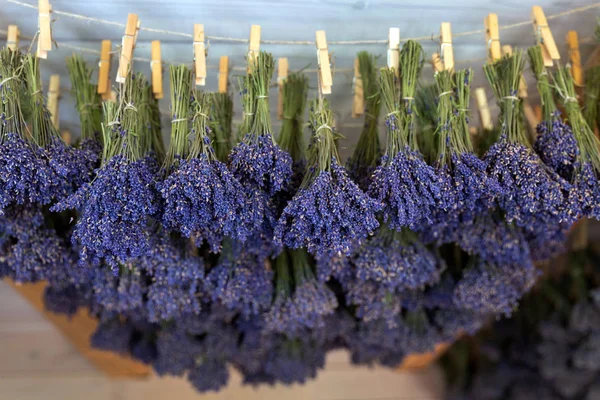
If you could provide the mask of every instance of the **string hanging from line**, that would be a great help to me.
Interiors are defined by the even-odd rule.
[[[57,15],[89,22],[109,25],[124,28],[127,24],[96,18],[74,13],[66,12],[52,9],[52,13]],[[387,38],[385,39],[328,41],[328,45],[376,45],[389,43]],[[552,20],[557,18],[582,12],[597,8],[600,8],[600,2],[575,8],[551,15],[546,16],[546,20]],[[307,40],[277,40],[261,39],[260,44],[295,45],[315,45],[315,41]],[[193,38],[192,34],[187,33],[154,28],[142,27],[138,30],[142,31],[188,38]],[[205,35],[205,39],[219,42],[242,43],[249,43],[249,38],[240,38],[217,36]],[[507,30],[519,27],[531,25],[531,20],[527,20],[521,22],[499,26],[499,30]],[[486,33],[485,28],[457,33],[453,33],[453,37],[463,37]],[[37,10],[37,5],[17,0],[3,0],[9,3]],[[407,37],[399,39],[402,42],[412,40],[419,41],[432,39],[432,35],[416,37],[411,38]]]

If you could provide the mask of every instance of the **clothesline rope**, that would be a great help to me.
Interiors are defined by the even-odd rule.
[[[115,26],[124,28],[126,24],[73,13],[56,10],[52,9],[52,13],[57,15],[84,21]],[[556,14],[548,15],[545,19],[552,20],[561,17],[587,11],[593,9],[600,7],[600,2],[567,10]],[[327,41],[329,45],[366,45],[387,44],[387,39],[374,40]],[[141,25],[140,30],[143,31],[167,35],[189,38],[193,38],[192,34],[188,33],[145,27]],[[315,45],[315,41],[287,40],[274,40],[262,39],[261,44],[294,45]],[[213,41],[235,43],[249,43],[249,38],[240,38],[217,36],[206,35],[205,39]],[[486,33],[485,29],[478,29],[469,31],[454,33],[452,37],[463,37]],[[532,24],[531,20],[500,26],[498,30],[507,30]],[[4,0],[4,1],[17,5],[37,10],[37,5],[24,2],[17,0]],[[409,38],[402,38],[401,41],[416,40],[428,40],[432,38],[432,35]]]

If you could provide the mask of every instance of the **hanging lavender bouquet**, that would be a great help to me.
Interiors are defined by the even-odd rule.
[[[290,155],[279,147],[275,142],[272,133],[268,96],[269,85],[274,69],[274,60],[271,54],[264,52],[260,52],[255,59],[249,59],[249,72],[244,80],[243,100],[245,117],[242,129],[248,129],[241,140],[234,148],[229,157],[229,167],[234,175],[244,187],[249,202],[255,206],[249,218],[253,221],[253,233],[246,245],[247,250],[263,258],[274,255],[280,250],[272,239],[277,217],[277,209],[273,196],[286,188],[292,175],[292,160]]]
[[[533,46],[528,49],[528,53],[531,67],[537,80],[537,86],[541,101],[542,109],[542,122],[538,125],[536,129],[538,136],[533,147],[543,162],[550,167],[566,180],[571,181],[575,165],[579,152],[576,140],[569,125],[562,121],[554,99],[552,88],[549,80],[549,76],[544,64],[541,46]]]
[[[77,209],[80,213],[72,235],[73,244],[79,246],[82,261],[104,259],[112,266],[129,261],[147,253],[149,249],[149,235],[148,226],[158,211],[158,195],[155,191],[153,183],[155,174],[141,149],[141,135],[150,134],[149,130],[140,124],[137,106],[140,95],[145,85],[144,76],[130,74],[121,89],[119,104],[109,101],[104,104],[104,122],[102,127],[104,147],[101,167],[97,170],[95,179],[84,185],[68,198],[53,206],[53,210]]]
[[[569,67],[558,68],[554,76],[555,89],[562,102],[578,146],[579,152],[574,168],[572,181],[573,187],[571,202],[571,209],[579,210],[582,217],[600,219],[600,187],[598,179],[600,175],[600,157],[599,150],[600,142],[585,120],[578,102],[571,73]]]
[[[498,182],[486,173],[486,164],[475,155],[468,130],[468,108],[470,96],[470,83],[472,79],[472,70],[467,69],[454,72],[446,71],[436,72],[435,76],[438,92],[438,125],[435,132],[437,155],[436,168],[442,185],[445,208],[436,208],[433,213],[431,225],[421,227],[425,241],[441,244],[457,241],[458,230],[471,223],[477,215],[488,212],[500,190]]]
[[[369,197],[351,180],[343,167],[338,164],[339,160],[332,123],[332,112],[322,100],[313,105],[310,121],[312,136],[308,152],[308,161],[305,175],[298,192],[285,208],[275,230],[275,241],[293,249],[305,247],[313,255],[320,256],[330,253],[350,254],[353,246],[371,234],[379,225],[375,213],[381,209],[379,203]]]
[[[418,149],[415,128],[415,117],[414,98],[422,55],[422,48],[417,42],[409,41],[403,46],[401,53],[400,70],[402,95],[393,69],[385,68],[381,70],[380,84],[382,102],[387,113],[386,120],[388,131],[386,151],[372,177],[372,182],[368,194],[383,204],[383,219],[392,229],[400,230],[404,227],[417,228],[422,224],[431,222],[430,215],[435,208],[441,206],[442,194],[440,179],[434,168],[426,164]]]
[[[285,80],[283,84],[283,120],[280,134],[278,142],[282,150],[288,153],[291,157],[293,162],[292,167],[292,175],[287,188],[285,189],[282,201],[283,208],[297,191],[302,181],[306,165],[306,147],[303,135],[303,131],[304,125],[303,120],[305,112],[308,92],[308,78],[304,73],[291,73]]]
[[[309,261],[309,257],[304,249],[283,251],[274,262],[276,278],[275,282],[275,299],[270,311],[265,316],[265,327],[268,332],[282,333],[290,337],[296,337],[325,327],[325,318],[333,314],[338,306],[337,297],[326,284],[318,281],[315,277]]]
[[[252,97],[247,100],[254,102],[254,113],[251,125],[241,141],[232,151],[230,155],[230,169],[242,184],[262,191],[270,197],[284,188],[291,176],[292,172],[291,168],[292,162],[291,157],[277,145],[272,135],[268,95],[269,85],[274,69],[274,60],[271,54],[261,51],[254,60],[249,60],[250,70],[246,79],[246,87],[252,87]]]
[[[273,295],[273,272],[267,265],[262,258],[248,251],[239,243],[226,238],[223,243],[222,250],[217,263],[208,273],[205,284],[207,293],[211,296],[212,301],[216,302],[231,311],[237,312],[246,317],[255,316],[262,313],[270,307]]]
[[[0,212],[10,205],[20,205],[31,204],[46,205],[69,194],[72,186],[66,178],[73,178],[72,171],[75,166],[70,149],[61,140],[53,125],[43,97],[37,59],[31,56],[24,56],[19,52],[4,48],[0,53],[0,75],[2,79],[0,94],[3,100],[0,105],[0,114],[2,122],[0,126]],[[27,124],[25,120],[26,114],[31,123]]]
[[[223,163],[218,160],[210,139],[210,130],[208,126],[210,103],[210,95],[198,92],[192,97],[191,85],[192,77],[191,71],[185,66],[174,66],[170,68],[173,123],[171,142],[167,162],[163,168],[169,174],[165,180],[157,184],[157,189],[162,196],[164,203],[162,218],[163,225],[169,231],[176,231],[189,238],[193,238],[197,246],[201,246],[204,241],[208,243],[212,252],[218,252],[224,236],[244,241],[250,233],[248,217],[251,204],[247,204],[244,189]],[[190,136],[188,127],[190,111],[192,128]],[[189,143],[189,136],[193,137]]]
[[[376,64],[376,56],[365,51],[358,53],[357,57],[359,65],[359,71],[362,84],[365,107],[364,112],[365,116],[363,129],[359,138],[355,149],[352,155],[348,160],[347,165],[350,177],[354,180],[363,191],[368,190],[373,172],[379,163],[381,156],[378,127],[378,120],[381,108],[379,82],[378,83]]]
[[[501,112],[502,134],[499,140],[490,148],[485,156],[489,175],[499,182],[502,193],[498,198],[498,202],[505,214],[506,220],[526,230],[536,230],[541,225],[546,226],[565,222],[572,223],[577,215],[568,204],[569,183],[541,161],[530,145],[523,129],[521,99],[517,96],[518,88],[524,66],[522,51],[518,50],[512,55],[506,56],[494,64],[484,65],[484,71],[498,101]]]

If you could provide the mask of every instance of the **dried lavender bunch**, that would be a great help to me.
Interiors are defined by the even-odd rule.
[[[489,149],[485,157],[489,175],[498,180],[502,193],[498,198],[498,202],[503,211],[508,222],[513,222],[525,229],[535,229],[536,225],[547,223],[550,219],[555,223],[573,223],[575,216],[573,210],[568,206],[567,199],[570,184],[544,164],[532,150],[524,131],[522,124],[521,99],[517,96],[519,84],[524,66],[522,50],[516,50],[512,55],[506,56],[494,64],[484,65],[484,71],[498,101],[501,111],[502,134],[498,142]]]
[[[500,189],[498,182],[486,173],[486,164],[475,155],[468,128],[468,114],[470,95],[470,85],[472,78],[472,70],[467,69],[454,72],[446,71],[436,72],[435,77],[438,93],[438,124],[435,133],[437,153],[436,167],[443,195],[431,217],[433,223],[420,228],[425,241],[440,244],[457,241],[458,230],[471,223],[479,214],[487,212],[493,206]]]
[[[510,264],[492,265],[479,261],[464,270],[462,278],[457,284],[454,291],[454,298],[453,302],[457,307],[479,313],[489,314],[510,316],[518,304],[519,299],[532,288],[539,274],[530,260],[523,259],[517,264]]]
[[[276,275],[275,292],[275,298],[271,309],[265,316],[265,328],[267,332],[275,332],[284,334],[289,337],[297,337],[316,329],[321,329],[325,327],[325,318],[334,313],[338,305],[336,295],[323,283],[318,281],[315,277],[310,264],[308,255],[305,250],[290,250],[282,252],[274,262]]]
[[[210,123],[212,135],[212,140],[218,160],[224,163],[226,163],[233,144],[232,129],[233,107],[233,100],[229,92],[224,93],[213,93],[211,101],[211,113],[212,117]]]
[[[573,169],[578,155],[578,151],[577,143],[569,125],[563,122],[555,103],[552,88],[549,79],[548,73],[544,65],[541,46],[533,46],[528,49],[528,53],[531,67],[537,80],[537,86],[541,101],[542,107],[542,121],[536,128],[538,135],[534,148],[537,153],[545,164],[549,166],[562,177],[569,181],[572,179]]]
[[[230,169],[243,185],[261,190],[270,196],[283,189],[291,177],[292,172],[291,168],[292,162],[290,155],[279,148],[274,139],[272,133],[268,96],[269,85],[274,69],[274,60],[272,55],[265,52],[260,52],[255,60],[249,61],[250,71],[247,77],[247,86],[252,88],[254,107],[254,114],[251,125],[241,141],[232,151],[229,158],[230,162]]]
[[[3,100],[0,105],[1,124],[0,129],[0,169],[1,173],[0,198],[0,214],[6,208],[12,205],[40,204],[46,205],[68,194],[71,188],[66,177],[73,178],[69,169],[73,164],[65,164],[65,161],[72,161],[72,154],[57,135],[52,124],[41,93],[33,93],[41,88],[37,61],[30,56],[24,56],[19,52],[4,48],[0,53],[0,75],[2,79],[0,94]],[[56,139],[57,151],[59,141],[63,152],[53,152],[56,157],[50,161],[48,151],[49,147],[55,143],[50,140],[41,140],[48,137],[48,128],[52,139]],[[26,119],[31,120],[30,124],[25,123]]]
[[[391,228],[399,231],[406,226],[413,229],[430,222],[429,217],[442,197],[441,189],[436,170],[424,162],[422,155],[412,146],[416,146],[413,117],[414,111],[412,99],[422,50],[416,42],[408,41],[403,48],[403,55],[401,59],[401,67],[404,85],[401,96],[394,70],[386,68],[382,69],[380,77],[381,97],[387,114],[386,121],[388,132],[386,151],[373,175],[368,194],[383,204],[383,219]]]
[[[287,205],[275,229],[275,241],[294,249],[304,247],[314,255],[322,255],[328,253],[339,253],[350,254],[352,247],[372,233],[379,226],[374,213],[381,209],[379,203],[366,195],[349,178],[344,168],[338,164],[339,157],[335,143],[335,134],[332,127],[332,114],[327,104],[321,100],[316,102],[311,112],[310,124],[313,135],[309,147],[307,169],[299,191]]]
[[[104,259],[113,269],[146,253],[149,249],[150,233],[148,227],[152,222],[158,211],[158,194],[155,190],[154,183],[156,175],[156,169],[143,153],[141,145],[150,131],[140,124],[138,111],[139,101],[146,84],[144,76],[129,74],[120,91],[118,104],[109,101],[104,104],[103,142],[104,146],[102,165],[96,172],[96,176],[94,180],[81,186],[74,194],[53,206],[52,210],[59,211],[70,209],[78,209],[80,214],[72,234],[72,243],[78,245],[81,262],[89,260],[93,262]]]
[[[562,102],[578,146],[579,152],[572,179],[573,187],[570,200],[572,209],[579,211],[581,216],[596,218],[600,218],[600,188],[598,180],[600,168],[599,140],[585,120],[578,102],[573,80],[569,67],[558,68],[554,76],[555,89]]]
[[[400,232],[389,229],[386,225],[382,224],[377,233],[366,241],[354,256],[352,261],[356,270],[354,278],[358,284],[370,282],[374,282],[392,292],[407,290],[422,290],[425,286],[438,282],[444,265],[419,239],[417,235],[406,228]]]
[[[377,75],[376,62],[377,56],[364,51],[358,53],[359,71],[362,83],[365,108],[364,113],[365,117],[364,122],[363,129],[357,143],[354,151],[347,163],[347,167],[350,176],[358,185],[363,191],[367,190],[371,182],[371,175],[379,163],[381,156],[381,152],[379,140],[378,121],[381,107],[379,83]]]
[[[303,131],[304,125],[303,120],[306,107],[308,90],[308,78],[303,72],[290,74],[285,80],[283,84],[283,120],[280,134],[278,142],[282,150],[287,152],[291,157],[293,162],[292,167],[292,175],[287,190],[285,203],[291,199],[298,189],[302,181],[306,164],[306,147],[303,135]]]
[[[209,271],[206,281],[206,290],[211,296],[213,302],[217,302],[227,309],[248,317],[260,314],[269,309],[273,296],[273,273],[260,258],[244,249],[240,244],[225,238],[218,264]]]
[[[252,204],[246,202],[246,196],[242,186],[224,164],[218,160],[210,139],[209,117],[210,107],[210,95],[198,92],[193,96],[191,107],[192,140],[189,144],[185,129],[178,129],[173,133],[172,144],[175,148],[169,150],[169,154],[173,154],[180,158],[178,164],[166,167],[172,171],[164,181],[156,185],[164,201],[164,210],[162,216],[163,225],[169,231],[176,231],[188,238],[192,238],[199,248],[205,240],[209,245],[212,252],[218,252],[225,236],[244,241],[250,234],[252,227],[249,217]],[[179,98],[190,97],[190,93],[176,91],[191,87],[189,83],[174,82],[172,92]],[[186,66],[170,68],[174,79],[191,79],[191,72],[182,71]],[[188,120],[190,115],[183,110],[179,117]],[[173,109],[179,108],[179,104],[174,104]]]

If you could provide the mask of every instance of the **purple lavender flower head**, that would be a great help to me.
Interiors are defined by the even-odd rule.
[[[566,180],[571,181],[576,163],[579,156],[579,148],[570,126],[558,118],[552,122],[546,121],[539,124],[536,129],[538,136],[534,146],[535,151],[540,157],[542,161]]]
[[[401,233],[389,230],[383,225],[376,235],[368,239],[356,253],[353,262],[356,269],[356,278],[359,282],[374,281],[392,290],[421,289],[426,285],[435,283],[439,280],[442,269],[443,263],[419,241],[415,234],[406,230]]]
[[[250,232],[246,209],[253,206],[246,201],[246,195],[243,188],[240,184],[220,161],[208,159],[202,155],[198,158],[181,161],[177,170],[170,174],[164,181],[157,184],[157,188],[164,200],[163,225],[169,230],[179,231],[183,236],[194,239],[199,247],[205,239],[209,244],[212,252],[218,252],[224,236],[243,241],[249,236]]]
[[[27,142],[17,134],[8,133],[0,146],[0,210],[5,208],[11,204],[18,204],[35,203],[43,205],[50,204],[54,199],[62,198],[68,194],[65,188],[63,180],[50,165],[43,149],[31,143]]]
[[[526,240],[522,232],[515,227],[508,224],[498,216],[491,213],[481,215],[475,219],[474,223],[465,225],[460,230],[457,243],[462,249],[471,255],[475,255],[484,260],[492,264],[499,265],[520,263],[531,258],[531,253]]]
[[[144,160],[130,162],[122,156],[115,156],[97,171],[97,176],[92,182],[83,186],[74,194],[52,207],[52,211],[60,211],[71,208],[78,209],[81,214],[74,229],[72,238],[73,242],[81,245],[80,258],[104,259],[111,264],[125,263],[146,253],[149,249],[149,232],[147,228],[151,217],[158,212],[157,194],[153,186],[154,177]]]
[[[275,230],[275,239],[290,248],[299,248],[306,247],[311,254],[322,255],[328,252],[350,253],[354,244],[372,234],[379,224],[374,214],[380,209],[379,203],[362,192],[355,183],[350,180],[344,168],[338,165],[335,159],[331,162],[331,171],[321,171],[316,178],[304,188],[300,189],[285,209]]]
[[[570,208],[580,210],[580,215],[600,220],[600,181],[592,163],[587,162],[582,164],[579,172],[575,174],[573,185],[574,189],[570,197]]]
[[[514,222],[519,226],[525,227],[535,222],[535,214],[546,213],[554,217],[556,222],[568,221],[573,219],[572,211],[567,206],[567,195],[571,185],[545,165],[541,161],[533,151],[522,144],[508,142],[504,136],[501,139],[490,148],[485,158],[488,165],[488,172],[490,176],[497,179],[503,193],[498,200],[500,206],[505,212],[507,222]]]
[[[237,311],[246,316],[256,315],[269,308],[273,297],[273,272],[267,269],[266,265],[255,256],[237,249],[224,248],[218,264],[210,270],[206,278],[206,290],[211,294],[213,301],[219,302],[228,309]],[[240,244],[234,245],[235,248]]]
[[[46,150],[49,165],[53,169],[57,176],[61,178],[64,193],[69,195],[73,193],[85,183],[90,181],[99,160],[99,154],[90,148],[75,148],[68,145],[58,138],[54,138]]]
[[[320,329],[325,326],[325,318],[334,313],[338,303],[334,293],[323,283],[315,279],[311,266],[308,261],[308,256],[304,250],[289,251],[289,255],[283,252],[275,261],[275,266],[277,277],[275,301],[269,312],[265,314],[265,327],[268,332],[284,333],[289,337],[296,337],[303,332]],[[292,294],[289,284],[291,280],[289,268],[293,273],[294,290]]]
[[[212,391],[217,392],[227,385],[229,378],[229,371],[226,363],[217,360],[207,359],[202,359],[197,361],[197,364],[189,372],[187,378],[190,383],[198,392],[203,393]]]
[[[519,264],[495,266],[481,262],[465,271],[462,278],[456,285],[454,303],[457,307],[479,313],[504,314],[510,316],[518,301],[533,285],[539,273],[530,261],[524,260]]]
[[[417,228],[424,223],[431,223],[430,215],[443,201],[443,192],[440,178],[433,167],[427,165],[420,154],[406,147],[403,151],[399,151],[391,161],[387,156],[383,156],[381,165],[375,170],[368,194],[383,205],[383,217],[392,229],[400,230],[404,227]]]
[[[292,160],[290,155],[279,148],[270,134],[257,135],[251,134],[247,134],[245,138],[233,149],[229,156],[230,164],[230,168],[235,177],[244,185],[260,189],[271,196],[285,188],[292,175]]]

